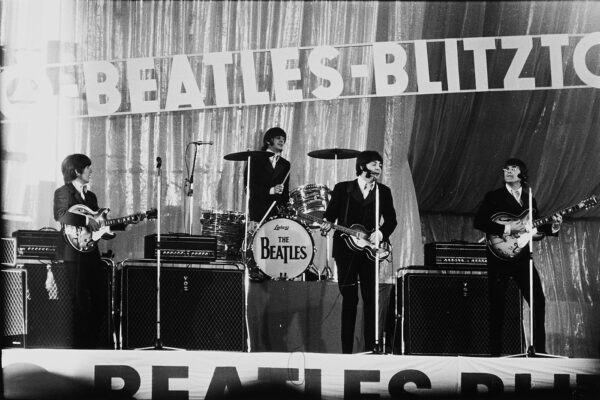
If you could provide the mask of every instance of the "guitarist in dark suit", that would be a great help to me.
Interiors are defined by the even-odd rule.
[[[273,127],[266,131],[263,138],[263,146],[261,150],[270,152],[272,155],[268,157],[257,157],[252,159],[250,182],[249,217],[250,221],[260,222],[263,218],[273,201],[276,201],[276,206],[269,212],[269,217],[277,214],[277,207],[283,207],[287,205],[289,198],[289,178],[284,181],[290,169],[290,165],[289,161],[280,156],[286,141],[286,132],[282,129],[278,127]],[[244,185],[246,185],[247,168],[244,173]]]
[[[345,227],[350,227],[354,224],[360,224],[369,231],[373,231],[369,238],[370,242],[375,243],[377,234],[380,241],[388,241],[397,224],[390,187],[377,182],[382,170],[382,157],[377,151],[363,151],[358,156],[356,162],[356,171],[357,179],[336,184],[324,217],[328,222],[334,222]],[[342,352],[349,354],[353,352],[354,333],[358,299],[358,282],[359,280],[364,312],[364,333],[365,351],[374,350],[375,340],[375,261],[366,257],[366,252],[353,250],[347,245],[338,229],[334,233],[332,250],[337,266],[338,284],[342,298],[341,334]],[[379,211],[383,221],[378,230],[375,231],[376,187],[379,191]],[[331,230],[331,224],[325,223],[321,227],[324,232]]]
[[[486,194],[475,216],[474,227],[488,234],[506,238],[512,234],[523,233],[527,223],[520,219],[504,224],[493,221],[495,214],[504,213],[519,216],[528,212],[528,203],[527,168],[524,162],[518,159],[512,158],[505,162],[503,169],[504,186]],[[490,347],[492,356],[500,356],[502,352],[502,331],[504,318],[507,286],[510,276],[514,279],[526,301],[529,302],[529,245],[513,258],[502,258],[492,252],[489,245],[487,251],[488,277],[490,308]],[[537,270],[533,267],[534,331],[534,352],[545,353],[545,299],[540,279]],[[552,217],[553,223],[539,226],[537,229],[540,234],[556,236],[562,222],[561,214],[557,214]],[[536,219],[538,213],[536,199],[532,198],[533,218]]]
[[[74,348],[95,348],[101,344],[99,334],[101,323],[106,316],[108,300],[108,290],[104,270],[105,265],[101,260],[101,256],[97,247],[91,252],[79,252],[69,244],[63,237],[64,243],[62,247],[64,260],[68,278],[68,288],[64,289],[71,294],[73,302]],[[92,231],[97,231],[100,227],[99,223],[93,218],[78,214],[69,212],[69,208],[77,204],[82,204],[94,211],[99,210],[97,198],[95,194],[87,189],[92,172],[91,161],[85,154],[73,154],[66,157],[62,163],[61,168],[65,184],[54,191],[54,201],[53,210],[55,220],[64,225],[86,226]]]

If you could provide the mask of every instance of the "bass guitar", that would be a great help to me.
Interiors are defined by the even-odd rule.
[[[141,221],[146,218],[153,219],[157,217],[157,210],[153,209],[149,210],[144,213],[138,213],[123,217],[112,219],[107,219],[106,216],[110,210],[107,208],[103,208],[95,212],[85,205],[78,204],[69,208],[69,212],[86,216],[95,220],[99,223],[100,227],[98,231],[92,231],[86,226],[81,226],[63,225],[63,234],[70,245],[76,250],[82,252],[92,252],[97,246],[99,239],[111,239],[115,237],[115,233],[111,232],[110,227],[119,224],[129,224]]]
[[[534,220],[532,226],[529,228],[528,213],[528,209],[518,216],[508,213],[497,213],[492,216],[492,221],[504,225],[511,225],[519,222],[530,229],[526,230],[506,236],[487,234],[487,245],[491,252],[497,257],[504,260],[509,260],[517,258],[524,247],[526,247],[530,239],[539,240],[543,235],[537,232],[537,227],[552,222],[552,216],[549,216]],[[558,214],[564,216],[575,212],[579,210],[586,209],[596,206],[599,202],[598,196],[594,195],[584,200],[573,206],[565,208],[551,214]]]
[[[332,229],[340,231],[347,246],[352,250],[358,252],[365,252],[367,257],[371,260],[375,260],[376,256],[380,260],[385,260],[391,255],[391,244],[381,241],[379,248],[369,241],[369,237],[373,231],[369,231],[360,224],[353,224],[350,228],[331,223],[317,217],[299,212],[295,213],[299,218],[320,224],[327,222],[327,223],[331,224]]]

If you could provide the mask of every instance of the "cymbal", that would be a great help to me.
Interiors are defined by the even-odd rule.
[[[336,148],[327,149],[315,150],[307,153],[309,157],[324,159],[348,159],[357,157],[360,152],[356,150],[348,149]]]
[[[224,156],[224,160],[235,161],[246,161],[250,157],[270,157],[273,153],[266,151],[252,151],[248,150],[248,151],[237,152],[228,154]]]

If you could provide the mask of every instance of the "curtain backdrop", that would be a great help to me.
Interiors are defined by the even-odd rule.
[[[85,152],[93,160],[92,188],[114,217],[154,208],[160,196],[162,207],[161,232],[200,232],[201,210],[244,211],[243,163],[223,160],[224,154],[258,148],[267,128],[280,125],[289,135],[283,156],[292,162],[291,189],[313,182],[332,187],[338,181],[354,178],[354,160],[324,160],[307,157],[309,151],[334,147],[379,150],[384,158],[383,182],[392,188],[399,224],[393,236],[394,264],[382,272],[384,280],[393,281],[393,271],[404,266],[423,264],[423,244],[430,241],[478,240],[482,235],[472,228],[472,216],[484,194],[502,183],[501,166],[506,158],[519,157],[528,163],[532,187],[543,215],[600,192],[599,89],[577,89],[414,95],[385,98],[363,98],[91,118],[56,118],[81,108],[81,92],[53,102],[24,122],[2,121],[2,235],[9,236],[17,229],[59,228],[51,214],[52,191],[61,184],[60,161],[71,152]],[[1,3],[0,40],[3,47],[3,67],[32,59],[34,65],[163,56],[156,64],[158,85],[166,91],[170,55],[424,39],[547,34],[581,34],[600,31],[600,4],[594,1],[532,2],[157,1],[122,1],[20,0]],[[575,214],[565,222],[560,238],[548,238],[535,246],[535,259],[547,296],[548,351],[555,354],[583,357],[600,356],[599,284],[600,278],[600,207]],[[116,260],[143,256],[143,236],[157,231],[155,221],[131,226],[115,240],[102,243],[102,251],[113,250]],[[548,54],[534,48],[522,74],[549,81]],[[370,46],[357,46],[346,50],[330,65],[347,76],[354,59],[369,59]],[[271,89],[270,64],[267,53],[256,53],[255,66],[259,91]],[[431,80],[439,80],[445,77],[445,59],[441,46],[428,48]],[[212,71],[190,62],[201,92],[211,99],[215,96]],[[564,84],[581,84],[572,69],[572,46],[563,48]],[[499,83],[509,65],[494,54],[488,55],[489,75]],[[243,98],[241,71],[228,71],[229,99]],[[82,81],[83,77],[68,66],[52,77],[54,84]],[[375,82],[370,78],[349,80],[355,93],[367,93]],[[591,71],[600,76],[600,52],[596,45],[586,60]],[[197,148],[193,196],[187,196],[186,183]],[[157,194],[156,156],[163,158],[161,194]],[[313,75],[302,90],[305,97],[319,80]],[[197,140],[214,141],[212,146],[187,146]],[[115,62],[123,79],[127,80],[124,62]],[[414,76],[414,63],[407,64],[408,76]],[[129,101],[127,85],[123,85],[122,96]]]

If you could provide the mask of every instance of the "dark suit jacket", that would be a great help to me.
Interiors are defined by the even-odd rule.
[[[488,234],[499,235],[503,235],[504,231],[504,225],[492,221],[492,217],[498,213],[509,213],[518,216],[528,209],[528,192],[524,189],[521,197],[523,204],[521,206],[504,185],[503,187],[487,193],[475,216],[474,223],[474,227]],[[551,232],[551,224],[546,224],[538,227],[538,231],[543,234],[557,236]],[[533,197],[532,202],[534,219],[538,218],[537,200]],[[525,255],[528,254],[528,246],[522,250],[521,254]],[[497,257],[491,256],[494,260]]]
[[[284,192],[280,195],[270,195],[268,190],[278,184],[281,184],[290,169],[290,162],[280,157],[274,169],[268,157],[254,157],[252,160],[250,182],[249,219],[257,222],[261,220],[273,201],[277,201],[277,206],[284,206],[288,203],[289,197],[289,176],[284,185]],[[244,185],[246,185],[247,169],[247,165],[244,174]],[[273,208],[270,215],[275,215],[277,209]]]
[[[339,221],[336,224],[348,227],[354,224],[361,224],[369,231],[373,230],[375,223],[375,188],[371,191],[365,200],[356,179],[352,181],[341,182],[335,185],[330,202],[324,215],[324,218],[331,222]],[[384,220],[383,224],[379,228],[383,235],[383,240],[389,242],[389,238],[397,225],[396,214],[393,204],[393,200],[390,188],[378,182],[379,189],[380,207],[380,214]],[[338,259],[342,257],[346,256],[352,252],[347,246],[338,230],[334,234],[332,253],[334,258]]]

